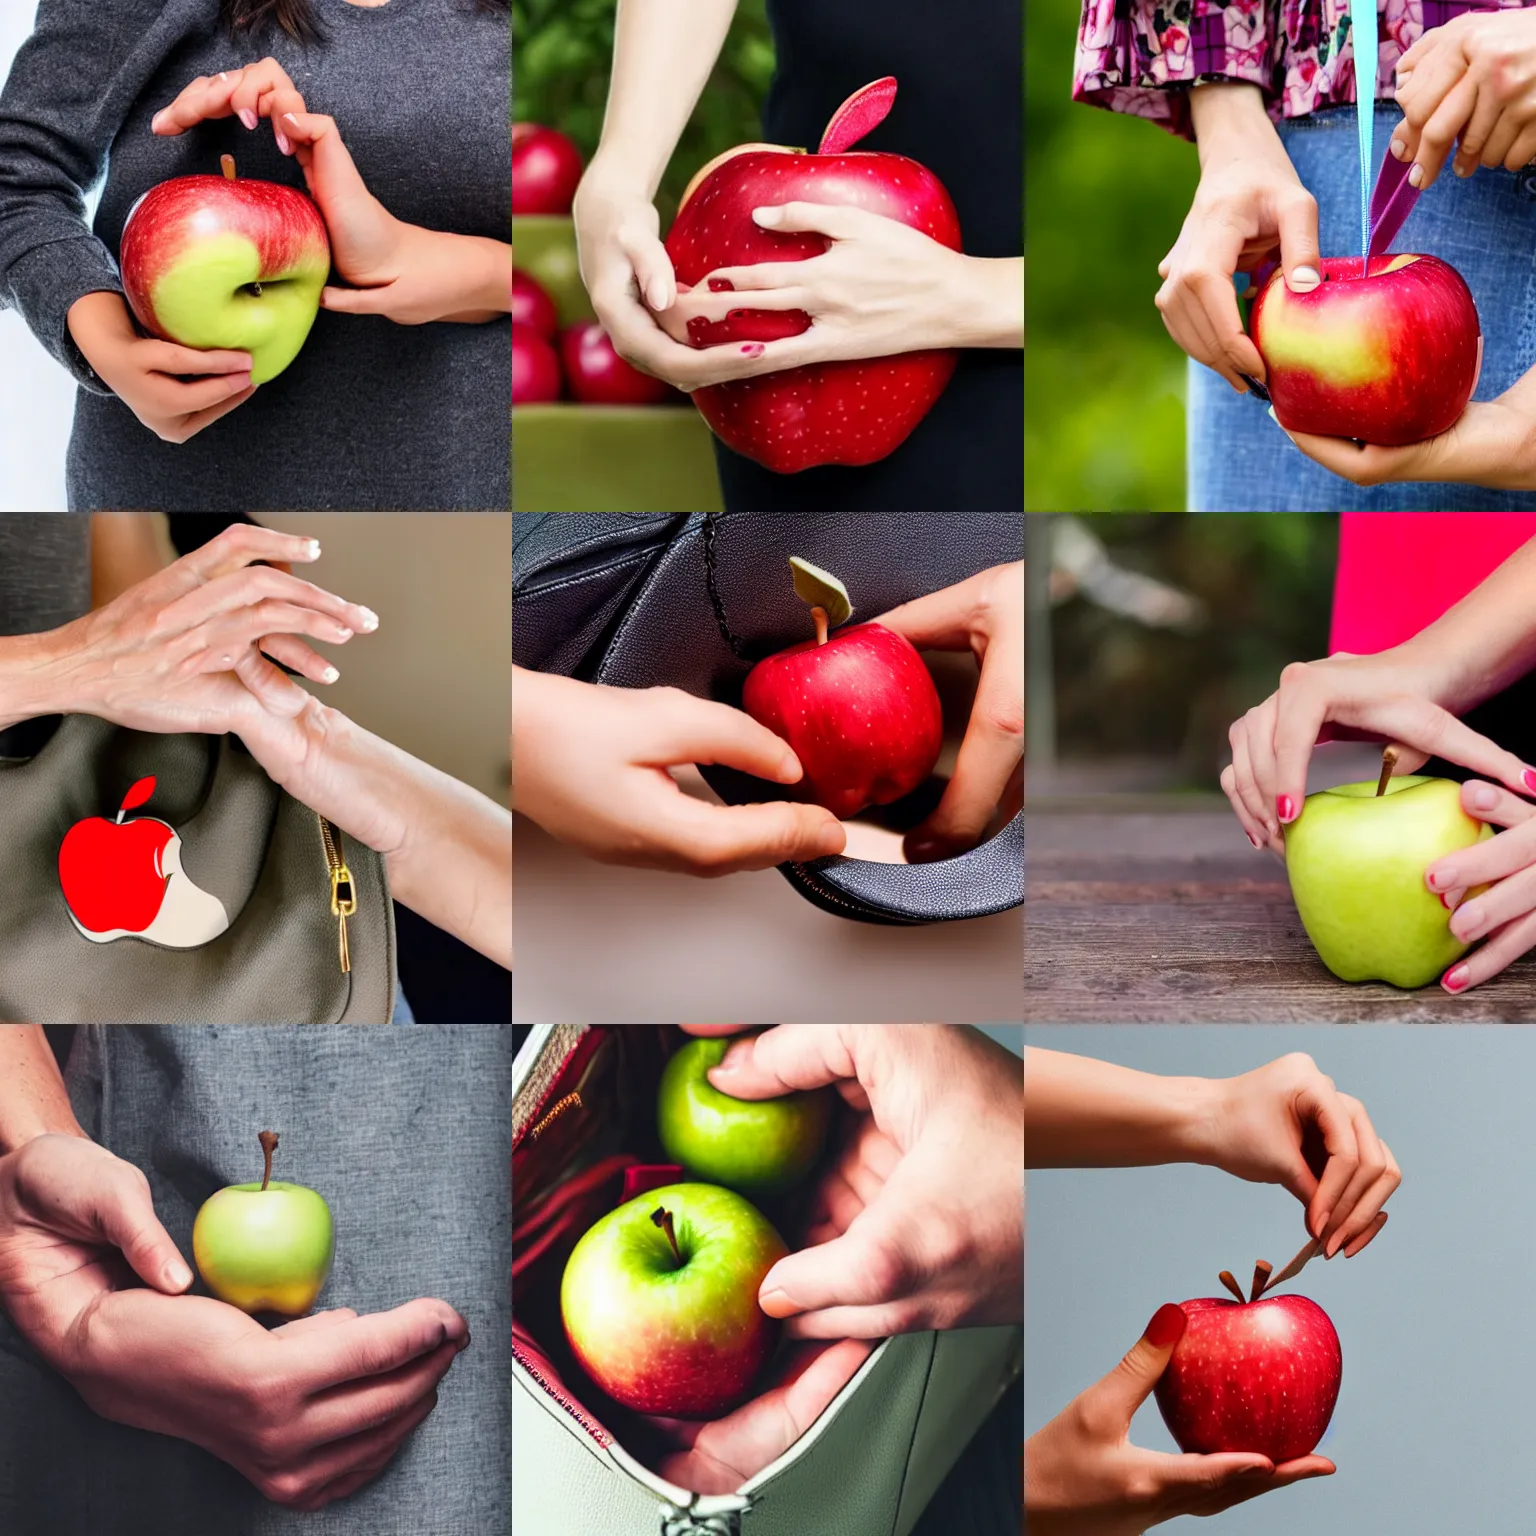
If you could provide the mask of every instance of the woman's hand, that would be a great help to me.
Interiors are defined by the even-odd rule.
[[[806,201],[754,209],[754,221],[763,228],[782,233],[818,233],[831,242],[825,253],[804,260],[726,267],[710,273],[657,318],[674,340],[686,343],[736,309],[804,312],[813,321],[808,331],[764,344],[758,362],[779,369],[841,359],[862,359],[933,348],[1023,345],[1023,289],[1021,261],[976,259],[950,249],[902,222],[859,209]]]
[[[1394,132],[1388,148],[1397,159],[1414,161],[1408,179],[1414,187],[1427,187],[1434,182],[1455,145],[1454,171],[1458,177],[1470,177],[1479,166],[1517,171],[1536,159],[1536,17],[1524,10],[1467,13],[1423,34],[1398,62],[1396,98],[1406,117]]]
[[[95,292],[78,299],[68,311],[67,328],[82,356],[98,376],[149,430],[165,442],[182,444],[252,396],[250,353],[227,350],[201,351],[139,334],[125,300],[117,293]]]
[[[1457,995],[1495,976],[1536,944],[1536,806],[1494,785],[1474,780],[1462,784],[1461,805],[1471,817],[1504,829],[1492,839],[1467,847],[1434,862],[1425,873],[1427,887],[1455,909],[1450,921],[1451,932],[1465,944],[1485,940],[1481,947],[1448,969],[1441,982],[1445,990]],[[1468,888],[1488,886],[1469,899],[1461,900]]]
[[[1495,778],[1515,791],[1536,795],[1536,771],[1462,723],[1443,704],[1453,703],[1452,658],[1441,656],[1435,644],[1410,642],[1374,656],[1337,655],[1310,663],[1292,663],[1282,671],[1279,690],[1234,723],[1228,732],[1234,760],[1221,774],[1221,784],[1251,844],[1284,855],[1282,828],[1299,817],[1305,799],[1308,764],[1315,743],[1341,739],[1381,740],[1398,745],[1397,773],[1410,773],[1434,755]]]
[[[514,668],[513,807],[560,840],[601,861],[711,876],[840,854],[847,840],[839,820],[818,806],[786,802],[717,807],[683,794],[667,769],[688,764],[723,764],[777,784],[794,784],[804,776],[800,763],[786,743],[741,711],[672,688],[626,689],[593,685]]]
[[[340,644],[378,625],[372,612],[280,570],[254,564],[258,561],[314,562],[321,552],[313,540],[241,523],[102,608],[35,640],[24,691],[33,701],[31,713],[87,713],[139,731],[222,733],[237,731],[253,715],[295,716],[312,697],[271,663],[280,662],[314,682],[333,683],[339,673],[299,636]]]
[[[938,806],[923,823],[905,835],[907,859],[920,862],[950,857],[975,846],[999,811],[1010,820],[1022,803],[1024,738],[1024,572],[1023,561],[990,568],[963,582],[903,605],[880,617],[878,622],[920,647],[972,651],[981,669],[976,695],[953,775]]]
[[[305,113],[305,100],[281,65],[273,58],[269,57],[241,68],[195,79],[167,106],[155,114],[150,129],[158,136],[176,137],[202,122],[237,116],[247,131],[254,131],[262,119],[272,121],[277,148],[285,155],[292,155],[295,148],[283,130],[280,118],[287,112]]]
[[[1196,87],[1191,97],[1201,164],[1201,181],[1178,239],[1157,270],[1164,281],[1155,301],[1171,337],[1191,357],[1218,372],[1238,393],[1248,393],[1250,378],[1263,382],[1266,374],[1260,354],[1244,328],[1232,280],[1236,271],[1251,272],[1270,259],[1279,258],[1292,291],[1308,292],[1321,282],[1317,202],[1304,188],[1266,112],[1258,88],[1249,85],[1215,84]]]
[[[1129,1443],[1130,1422],[1166,1368],[1186,1325],[1183,1309],[1171,1303],[1158,1309],[1138,1342],[1111,1373],[1082,1393],[1025,1443],[1025,1504],[1028,1528],[1039,1536],[1137,1536],[1149,1527],[1185,1515],[1208,1516],[1299,1480],[1333,1474],[1335,1466],[1315,1454],[1278,1466],[1259,1454],[1175,1455],[1148,1451]]]

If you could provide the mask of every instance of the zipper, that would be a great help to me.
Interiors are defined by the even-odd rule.
[[[356,913],[357,905],[353,876],[342,855],[342,841],[340,832],[321,815],[318,820],[326,861],[330,887],[331,912],[338,920],[338,952],[341,973],[348,974],[351,970],[351,963],[347,920]]]
[[[544,1392],[578,1422],[595,1441],[606,1450],[612,1442],[605,1430],[586,1414],[574,1400],[535,1366],[514,1339],[512,1345],[512,1355],[521,1367],[541,1388]]]
[[[806,892],[816,904],[840,909],[863,919],[895,926],[923,926],[923,920],[884,912],[870,905],[854,903],[828,888],[826,884],[810,874],[803,863],[791,863],[780,867],[787,871],[791,883]]]

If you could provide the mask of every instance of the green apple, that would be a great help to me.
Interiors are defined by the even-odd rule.
[[[332,1216],[324,1199],[312,1188],[271,1180],[272,1156],[279,1140],[275,1132],[260,1133],[266,1163],[262,1182],[228,1186],[210,1197],[199,1210],[193,1229],[193,1253],[202,1279],[215,1296],[251,1314],[270,1312],[293,1318],[309,1313],[329,1274],[334,1251]]]
[[[734,1191],[707,1184],[683,1183],[642,1194],[603,1216],[580,1238],[567,1263],[561,1284],[561,1311],[567,1338],[581,1366],[601,1389],[618,1402],[640,1412],[680,1418],[714,1418],[743,1398],[773,1351],[778,1328],[757,1304],[758,1289],[767,1272],[788,1251],[775,1229],[753,1205]]]
[[[1441,857],[1493,835],[1493,829],[1461,809],[1459,783],[1412,775],[1389,779],[1381,795],[1375,781],[1337,786],[1308,796],[1298,819],[1285,829],[1286,862],[1292,894],[1306,932],[1326,966],[1345,982],[1379,980],[1407,990],[1432,982],[1469,948],[1449,931],[1450,913],[1425,883],[1426,868]]]
[[[707,1072],[720,1063],[732,1041],[722,1038],[695,1038],[672,1055],[663,1072],[658,1093],[658,1131],[668,1159],[683,1166],[690,1175],[750,1194],[778,1193],[804,1177],[820,1154],[831,1112],[832,1090],[822,1089],[758,1101],[739,1100],[719,1091],[708,1081]]]

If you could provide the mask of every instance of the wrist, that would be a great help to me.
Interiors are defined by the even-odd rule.
[[[39,634],[0,638],[0,730],[26,720],[59,713],[88,713],[68,659],[79,647],[70,640],[81,620],[60,629]]]
[[[1224,1080],[1193,1077],[1165,1079],[1165,1100],[1166,1134],[1172,1155],[1166,1160],[1221,1167],[1219,1134],[1226,1084]]]
[[[1193,87],[1190,96],[1190,112],[1202,170],[1210,163],[1238,158],[1257,149],[1285,151],[1266,109],[1261,91],[1257,86],[1240,82],[1213,82]]]
[[[942,307],[948,336],[943,345],[967,348],[1019,348],[1023,346],[1024,310],[1023,258],[982,258],[951,252],[944,285],[946,299]]]
[[[643,146],[637,143],[621,146],[606,139],[600,144],[581,179],[577,194],[579,200],[585,191],[588,202],[595,195],[626,200],[637,198],[648,203],[653,202],[666,166],[666,158],[646,153]]]

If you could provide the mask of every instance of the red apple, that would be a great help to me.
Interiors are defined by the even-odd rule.
[[[512,325],[512,400],[514,405],[554,402],[559,399],[561,391],[561,375],[559,358],[548,340],[530,325],[515,321]]]
[[[513,322],[528,325],[547,340],[554,341],[558,328],[558,317],[555,303],[543,287],[534,279],[520,270],[513,270],[511,318]]]
[[[790,790],[846,819],[871,804],[886,804],[908,794],[926,779],[938,758],[943,736],[942,713],[936,688],[916,649],[905,638],[877,624],[865,623],[835,631],[822,643],[811,639],[758,662],[744,682],[744,711],[790,744],[804,768],[804,779]]]
[[[1338,1396],[1342,1367],[1340,1343],[1328,1315],[1307,1297],[1291,1294],[1242,1303],[1217,1297],[1185,1301],[1186,1328],[1156,1389],[1157,1401],[1171,1434],[1186,1453],[1247,1452],[1265,1455],[1277,1465],[1311,1454],[1326,1430]]]
[[[1482,355],[1480,325],[1472,295],[1457,270],[1433,256],[1402,254],[1371,257],[1368,277],[1359,258],[1324,258],[1322,283],[1309,293],[1293,293],[1277,270],[1253,305],[1250,323],[1253,340],[1265,362],[1268,389],[1278,421],[1289,430],[1398,447],[1446,432],[1462,416],[1476,386]]]
[[[568,215],[583,168],[580,154],[573,142],[557,130],[521,121],[513,125],[511,162],[513,194],[512,209],[514,214]]]
[[[850,147],[886,117],[896,94],[896,81],[888,77],[856,92],[835,114],[816,153],[770,144],[742,145],[704,166],[690,185],[665,243],[679,282],[693,287],[724,266],[810,259],[827,251],[830,241],[820,234],[768,232],[754,223],[753,209],[797,200],[854,207],[904,222],[954,251],[961,248],[960,228],[952,202],[939,180],[918,162],[893,154],[852,151]],[[821,464],[867,465],[885,457],[903,442],[943,392],[956,366],[955,352],[930,350],[864,360],[818,364],[700,389],[692,397],[713,431],[732,449],[776,472],[790,473]],[[804,311],[756,311],[745,304],[721,322],[691,321],[690,338],[695,346],[774,340],[804,332],[812,322]]]
[[[290,364],[309,335],[331,265],[326,225],[314,203],[300,190],[271,182],[235,178],[233,158],[224,156],[225,174],[180,177],[155,186],[135,203],[124,226],[119,256],[125,295],[138,322],[155,336],[192,348],[241,350],[252,354],[252,383],[265,384]]]
[[[126,813],[150,800],[157,780],[151,777],[137,781],[125,794],[115,820],[95,816],[72,825],[61,843],[58,859],[60,885],[72,920],[80,934],[98,944],[133,935],[170,948],[191,948],[206,943],[228,927],[228,915],[220,900],[192,883],[181,865],[181,838],[167,822],[147,817],[125,822]]]
[[[651,405],[669,400],[677,393],[665,382],[640,372],[618,355],[606,333],[597,321],[583,321],[572,325],[561,334],[559,342],[560,356],[571,395],[581,403],[605,405]]]

